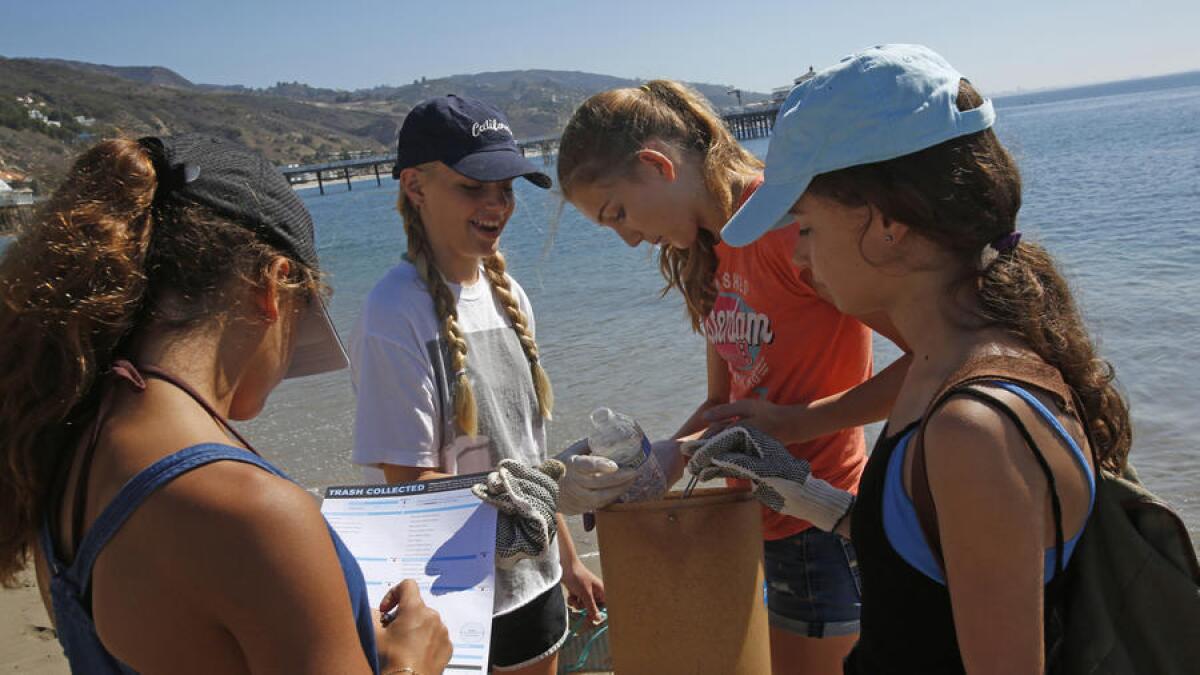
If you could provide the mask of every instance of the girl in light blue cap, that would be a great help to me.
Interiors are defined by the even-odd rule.
[[[940,56],[920,45],[887,45],[859,52],[795,88],[781,110],[767,157],[764,183],[722,230],[725,242],[745,246],[772,229],[799,221],[800,235],[794,255],[844,313],[885,312],[913,352],[914,361],[869,461],[855,503],[755,429],[735,426],[696,451],[689,468],[705,477],[720,475],[750,478],[761,500],[775,510],[817,522],[837,522],[833,530],[851,538],[859,554],[864,600],[859,641],[845,663],[846,673],[1035,673],[1053,666],[1062,631],[1060,600],[1073,549],[1093,507],[1095,463],[1114,472],[1124,467],[1130,446],[1129,413],[1113,382],[1112,367],[1099,357],[1052,257],[1037,244],[1022,242],[1016,224],[1022,185],[1016,165],[993,133],[993,105]]]

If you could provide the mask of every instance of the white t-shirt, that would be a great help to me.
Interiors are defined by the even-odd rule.
[[[364,479],[375,484],[385,482],[379,464],[435,468],[458,474],[489,470],[502,459],[512,458],[534,466],[546,458],[546,439],[529,365],[513,327],[482,270],[478,281],[470,286],[447,284],[457,301],[458,323],[467,345],[467,372],[477,404],[479,434],[488,438],[487,445],[460,455],[465,439],[456,439],[453,399],[455,378],[432,298],[414,265],[405,261],[392,268],[371,290],[351,338],[352,375],[357,401],[352,461],[364,467]],[[498,615],[517,609],[558,583],[562,573],[556,544],[539,560],[520,560],[512,569],[498,569],[494,613]],[[508,276],[510,286],[532,334],[535,319],[528,298],[517,282]]]

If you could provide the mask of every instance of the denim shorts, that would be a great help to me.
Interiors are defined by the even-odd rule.
[[[858,634],[861,604],[861,581],[855,552],[850,542],[841,536],[810,528],[793,536],[763,543],[766,584],[766,597],[770,626],[808,637],[831,637]]]

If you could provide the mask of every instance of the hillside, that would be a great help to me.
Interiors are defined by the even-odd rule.
[[[144,84],[189,89],[197,86],[171,69],[159,66],[113,66],[60,59],[32,59],[32,60],[116,77]]]
[[[417,103],[429,97],[452,92],[489,101],[505,110],[518,136],[530,137],[554,134],[561,130],[574,110],[584,99],[598,92],[614,88],[636,86],[641,81],[611,76],[573,71],[535,70],[476,73],[421,81],[398,87],[384,86],[347,92],[311,88],[304,85],[280,83],[264,92],[293,97],[309,97],[347,109],[362,110],[401,116]],[[731,86],[694,83],[692,85],[719,108],[735,104],[735,99],[727,93]],[[743,102],[767,98],[765,93],[743,92]]]
[[[67,165],[70,158],[94,139],[113,136],[201,131],[237,140],[259,150],[275,162],[291,162],[352,150],[384,151],[391,145],[396,129],[396,120],[378,114],[309,104],[278,97],[244,94],[213,94],[180,87],[142,84],[94,70],[48,62],[17,59],[0,59],[0,169],[31,175],[39,192],[45,192]],[[46,121],[30,119],[30,110],[44,116]]]
[[[317,88],[294,82],[257,90],[237,85],[196,84],[169,69],[157,66],[121,67],[52,59],[0,59],[0,170],[30,175],[38,192],[48,192],[73,155],[92,141],[109,136],[202,131],[237,140],[261,151],[275,163],[308,162],[350,151],[390,151],[399,122],[414,104],[429,97],[451,92],[486,100],[506,110],[517,137],[534,137],[558,133],[580,101],[601,90],[638,84],[637,80],[573,71],[533,70],[490,72],[426,80],[402,86],[382,86],[351,91]],[[717,107],[734,103],[725,85],[695,84]],[[744,102],[765,98],[765,94],[742,92]]]

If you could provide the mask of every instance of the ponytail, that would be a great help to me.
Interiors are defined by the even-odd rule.
[[[568,200],[573,189],[605,179],[630,175],[636,163],[636,155],[652,138],[667,143],[699,159],[705,186],[726,220],[732,215],[737,196],[730,187],[738,176],[760,173],[763,164],[740,144],[704,97],[686,85],[668,80],[653,80],[638,87],[611,90],[592,96],[576,110],[562,135],[558,165],[559,182]],[[699,331],[717,296],[715,282],[717,237],[702,230],[691,248],[662,247],[659,259],[660,270],[666,282],[663,294],[676,287],[683,294],[693,330]]]
[[[1047,363],[1059,370],[1065,381],[1079,397],[1097,456],[1105,469],[1119,474],[1126,465],[1132,442],[1132,432],[1127,404],[1114,385],[1115,374],[1110,363],[1099,357],[1090,339],[1066,281],[1058,271],[1052,256],[1040,245],[1021,242],[1011,253],[1001,254],[979,274],[978,289],[982,317],[991,323],[1003,327],[1022,340]]]
[[[93,147],[76,160],[62,185],[41,210],[33,226],[19,233],[0,261],[0,335],[0,439],[0,580],[6,587],[15,584],[15,575],[24,567],[30,543],[43,515],[51,476],[79,423],[74,414],[92,391],[98,375],[110,367],[115,349],[133,328],[145,295],[147,278],[144,266],[152,232],[151,206],[158,181],[148,153],[134,140],[113,140]]]

